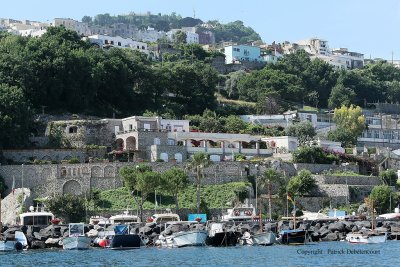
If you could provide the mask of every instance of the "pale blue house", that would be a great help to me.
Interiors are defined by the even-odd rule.
[[[260,47],[247,45],[232,45],[230,46],[226,46],[224,49],[225,59],[225,63],[228,64],[232,64],[246,61],[251,62],[263,62],[263,58],[261,56],[261,51]]]

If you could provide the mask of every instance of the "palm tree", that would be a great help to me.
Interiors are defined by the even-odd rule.
[[[191,170],[195,171],[196,175],[197,196],[197,212],[199,215],[200,211],[200,198],[201,182],[204,177],[204,169],[208,167],[211,163],[210,158],[209,160],[209,155],[203,152],[198,152],[193,155],[193,157],[188,160],[187,167],[185,167],[189,170]]]
[[[263,175],[259,177],[258,181],[259,187],[263,189],[267,189],[268,193],[269,201],[269,219],[272,219],[272,214],[271,193],[271,184],[274,183],[281,183],[282,177],[280,173],[279,173],[275,170],[271,168],[267,168],[269,169],[266,169]]]

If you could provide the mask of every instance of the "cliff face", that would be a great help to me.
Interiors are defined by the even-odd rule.
[[[1,221],[3,225],[10,224],[16,224],[18,216],[20,213],[24,212],[23,207],[28,207],[32,205],[33,201],[30,189],[26,188],[19,188],[14,190],[14,194],[11,193],[1,200]]]

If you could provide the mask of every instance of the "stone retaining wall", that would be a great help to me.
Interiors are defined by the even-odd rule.
[[[75,157],[79,159],[81,163],[86,161],[89,157],[96,158],[105,158],[106,148],[101,148],[99,149],[33,149],[7,150],[3,150],[3,157],[9,161],[22,163],[23,162],[27,162],[35,159],[39,160],[54,161],[58,161],[67,160]]]
[[[375,176],[343,176],[321,175],[315,175],[314,178],[316,179],[317,183],[324,184],[336,184],[357,185],[370,185],[374,186],[382,184],[379,178]]]
[[[295,163],[294,166],[295,167],[297,171],[304,169],[309,170],[311,173],[316,174],[320,174],[324,172],[333,171],[350,171],[355,173],[359,173],[359,166],[357,165],[349,165],[345,166],[333,164],[315,164],[299,163]]]

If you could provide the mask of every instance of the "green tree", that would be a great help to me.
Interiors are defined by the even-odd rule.
[[[369,200],[373,206],[377,210],[379,214],[385,213],[389,210],[391,198],[392,198],[392,191],[389,186],[385,185],[378,185],[380,186],[376,186],[373,188],[369,197]]]
[[[10,86],[6,84],[0,84],[0,148],[9,148],[22,147],[27,144],[33,120],[33,112],[31,111],[30,104],[21,89],[15,86]]]
[[[285,182],[285,181],[281,174],[275,170],[271,168],[267,168],[263,174],[259,177],[257,177],[258,181],[257,182],[260,189],[258,192],[260,194],[262,190],[266,190],[269,196],[272,196],[272,186],[273,184],[278,185],[278,194],[281,193],[283,187],[285,192],[286,191],[284,186]],[[270,220],[272,217],[272,204],[270,199],[269,201],[269,214]]]
[[[200,205],[201,201],[200,197],[201,187],[201,183],[204,178],[204,169],[208,167],[211,163],[210,159],[208,154],[201,152],[196,152],[187,162],[187,169],[190,170],[194,171],[196,175],[196,183],[197,203],[196,201],[197,207],[197,213],[200,213]]]
[[[188,186],[189,182],[188,176],[185,172],[185,171],[180,168],[176,167],[174,167],[162,173],[162,182],[163,186],[162,189],[169,194],[173,196],[175,200],[176,210],[178,212],[179,208],[178,194]]]
[[[314,178],[312,176],[311,172],[307,170],[301,170],[298,174],[298,175],[292,178],[289,182],[287,186],[287,192],[292,195],[297,195],[301,196],[308,195],[314,190],[317,188],[316,182]]]
[[[224,129],[225,127],[225,132],[230,133],[244,133],[248,127],[248,123],[243,120],[238,116],[233,115],[229,115],[225,120],[225,124]]]
[[[57,217],[61,218],[66,223],[73,223],[85,221],[86,204],[86,200],[82,197],[69,194],[61,195],[55,196],[50,198],[45,202],[48,209]]]
[[[286,134],[289,136],[293,136],[298,138],[299,143],[300,147],[305,145],[309,142],[313,140],[316,135],[316,132],[314,126],[308,121],[302,121],[302,122],[290,125],[286,130]]]
[[[200,118],[199,129],[206,132],[217,132],[221,130],[222,128],[221,122],[219,117],[218,117],[216,113],[210,110],[206,109],[203,113],[203,116]]]
[[[337,108],[343,106],[348,106],[353,103],[356,95],[352,88],[345,88],[343,84],[338,84],[333,87],[330,96],[328,100],[328,106],[330,109]]]
[[[241,70],[239,71],[233,72],[227,75],[227,78],[225,82],[224,91],[225,92],[227,97],[231,99],[238,99],[239,96],[238,91],[238,82],[246,75],[245,71]]]
[[[379,173],[379,177],[383,184],[386,185],[390,186],[394,186],[397,184],[398,176],[397,178],[397,174],[394,169],[389,169],[387,170],[382,171]]]
[[[179,30],[179,31],[176,32],[173,37],[175,43],[178,44],[186,44],[187,42],[187,34],[184,32]]]
[[[139,212],[141,220],[143,220],[143,205],[147,198],[149,194],[154,193],[156,189],[158,189],[161,183],[161,175],[157,172],[152,171],[150,165],[142,164],[135,167],[124,167],[120,169],[120,174],[124,181],[125,186],[130,190],[133,197],[134,197],[139,208]]]
[[[351,147],[357,144],[357,137],[359,136],[355,136],[351,130],[346,128],[339,128],[328,132],[328,139],[332,141],[341,142],[342,147]]]

